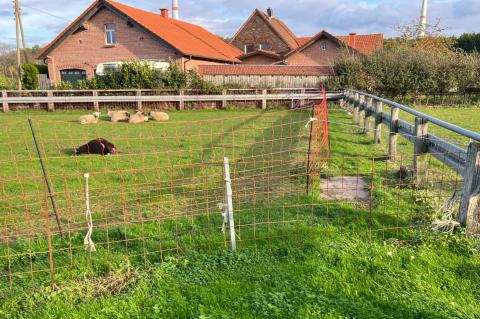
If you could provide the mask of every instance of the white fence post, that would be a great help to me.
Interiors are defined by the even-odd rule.
[[[93,104],[94,110],[95,112],[99,112],[100,110],[99,106],[99,102],[98,99],[95,98],[98,97],[98,92],[97,90],[93,90],[92,94],[93,98]]]
[[[10,112],[9,111],[9,106],[8,102],[4,101],[6,102],[2,102],[2,108],[4,113]],[[6,99],[8,96],[7,91],[2,91],[2,98]]]
[[[142,90],[136,90],[136,95],[138,99],[136,103],[137,105],[136,104],[137,110],[138,110],[142,111],[143,107],[143,104],[141,99],[142,95]]]
[[[224,157],[224,170],[225,192],[225,196],[226,202],[225,202],[227,209],[230,234],[231,249],[235,252],[236,250],[236,242],[235,227],[234,220],[233,203],[232,196],[233,194],[231,184],[230,172],[229,161],[228,157]]]
[[[261,102],[261,106],[262,110],[268,109],[267,108],[267,98],[266,100],[267,90],[265,89],[263,90],[262,91],[262,97],[263,95]]]
[[[50,112],[54,112],[55,110],[55,106],[54,102],[48,102],[48,111]],[[55,95],[53,95],[53,91],[49,90],[47,92],[47,97],[51,98]]]

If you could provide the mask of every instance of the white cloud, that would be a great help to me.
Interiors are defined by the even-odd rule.
[[[334,34],[345,34],[349,32],[366,33],[383,33],[389,36],[395,35],[394,26],[416,20],[420,14],[421,1],[403,0],[299,0],[267,0],[262,2],[260,10],[270,6],[274,8],[274,13],[289,25],[298,36],[312,35],[324,29]],[[29,44],[44,44],[50,40],[84,10],[94,0],[79,0],[71,1],[59,0],[23,0],[23,23]],[[255,0],[234,1],[230,0],[179,0],[182,19],[205,26],[209,30],[223,36],[232,36],[259,3]],[[439,18],[450,34],[459,34],[465,32],[480,31],[477,26],[480,19],[480,0],[430,0],[429,15],[431,20]],[[4,4],[0,5],[0,42],[14,43],[15,28],[9,0],[0,0]],[[121,2],[156,12],[161,7],[170,7],[171,0],[118,0]]]

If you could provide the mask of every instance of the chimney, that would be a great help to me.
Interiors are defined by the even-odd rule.
[[[353,48],[355,48],[356,44],[356,38],[357,34],[355,33],[349,33],[348,41],[348,45]]]
[[[178,0],[172,0],[172,15],[173,19],[178,20],[179,20],[179,7]]]
[[[163,9],[160,9],[161,13],[161,15],[163,18],[167,18],[168,20],[169,16],[169,10],[165,8],[161,8]]]
[[[273,16],[273,10],[270,6],[267,10],[267,14],[269,18],[272,18]]]

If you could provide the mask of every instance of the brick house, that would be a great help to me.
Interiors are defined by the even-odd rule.
[[[242,54],[238,49],[226,43],[218,37],[199,26],[170,18],[167,9],[162,9],[159,14],[139,9],[109,0],[97,0],[92,4],[60,34],[38,54],[37,58],[47,62],[50,80],[55,83],[61,80],[75,82],[81,79],[93,77],[97,71],[117,66],[119,62],[135,59],[150,61],[155,65],[164,65],[171,60],[175,61],[184,69],[196,68],[200,65],[242,63],[236,58]]]
[[[273,10],[269,8],[266,13],[256,8],[247,20],[240,28],[231,40],[232,44],[244,53],[238,57],[244,64],[272,64],[307,65],[333,65],[335,58],[338,56],[339,48],[346,47],[359,54],[366,55],[372,54],[376,49],[383,46],[383,34],[358,35],[352,32],[347,36],[334,36],[325,31],[322,31],[312,37],[296,37],[286,24],[273,15]]]

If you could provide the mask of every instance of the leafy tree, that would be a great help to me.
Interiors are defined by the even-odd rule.
[[[463,50],[463,51],[471,53],[474,52],[480,52],[480,33],[464,33],[457,39],[456,43],[456,47]]]

